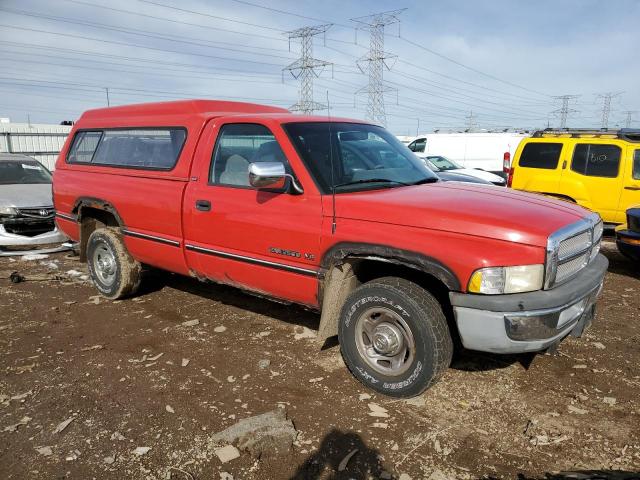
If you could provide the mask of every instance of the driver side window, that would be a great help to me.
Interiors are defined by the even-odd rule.
[[[287,169],[288,162],[274,135],[267,127],[257,124],[226,124],[221,127],[213,154],[209,183],[214,184],[250,188],[248,171],[250,163],[269,162],[279,162],[284,164]]]

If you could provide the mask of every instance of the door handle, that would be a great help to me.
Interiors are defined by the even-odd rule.
[[[625,186],[624,188],[628,190],[631,190],[636,191],[640,190],[640,187],[632,186]]]
[[[210,211],[211,209],[211,205],[210,201],[206,200],[196,200],[195,205],[196,209],[202,211]]]

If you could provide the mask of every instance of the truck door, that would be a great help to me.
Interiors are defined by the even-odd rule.
[[[583,141],[577,141],[574,146],[570,162],[564,162],[559,191],[570,196],[579,204],[600,214],[606,223],[615,223],[616,221],[622,183],[622,166],[623,150],[620,145],[610,141],[595,139],[591,139]]]
[[[253,162],[283,162],[288,173],[295,176],[295,166],[299,172],[302,165],[293,165],[284,153],[282,146],[270,128],[260,123],[238,123],[209,125],[209,134],[205,131],[192,171],[191,181],[185,193],[184,208],[185,253],[189,264],[201,275],[220,282],[313,306],[318,304],[317,298],[320,236],[322,216],[321,197],[308,181],[303,183],[304,193],[300,194],[291,191],[272,191],[258,190],[249,185],[248,168]]]
[[[627,147],[626,161],[623,170],[623,188],[621,193],[620,202],[616,218],[616,223],[622,223],[626,221],[626,210],[631,207],[640,205],[640,148],[636,147]]]

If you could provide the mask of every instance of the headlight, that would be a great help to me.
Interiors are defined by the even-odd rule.
[[[17,213],[15,208],[13,207],[0,207],[0,215],[16,215]]]
[[[534,291],[542,289],[544,276],[544,267],[540,264],[532,265],[501,267],[491,267],[479,269],[474,272],[469,282],[468,291],[472,293],[491,294],[505,294]]]

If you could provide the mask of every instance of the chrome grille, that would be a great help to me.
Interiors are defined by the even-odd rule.
[[[597,214],[593,214],[556,232],[549,237],[547,245],[547,257],[545,267],[545,289],[549,289],[568,280],[577,274],[593,260],[595,259],[599,251],[603,228],[602,221]]]
[[[36,218],[40,218],[44,219],[53,217],[55,212],[53,207],[33,207],[31,208],[20,208],[16,209],[18,214],[27,217]]]
[[[561,283],[571,277],[577,273],[588,264],[590,257],[590,251],[587,251],[579,256],[567,261],[558,264],[556,276],[556,283]]]
[[[575,255],[583,252],[591,247],[592,235],[591,231],[588,230],[560,242],[558,253],[558,258],[559,262],[575,256]]]

